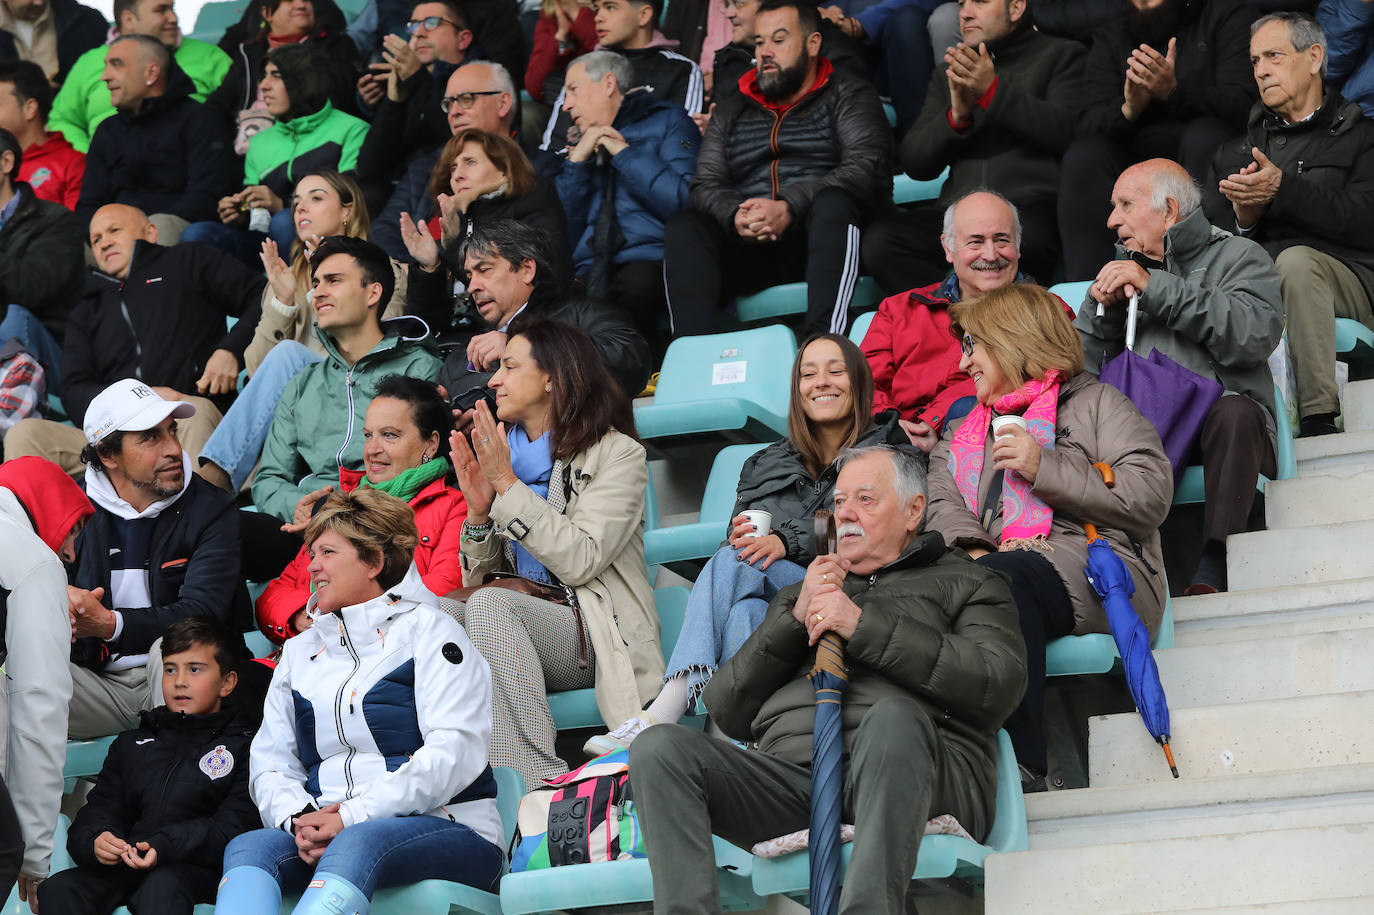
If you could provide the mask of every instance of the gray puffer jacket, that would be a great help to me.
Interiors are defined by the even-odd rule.
[[[1172,469],[1154,428],[1118,389],[1098,382],[1082,372],[1060,386],[1054,448],[1044,450],[1032,492],[1054,510],[1046,556],[1057,571],[1071,599],[1075,617],[1074,634],[1111,632],[1101,602],[1084,574],[1087,555],[1085,523],[1093,523],[1127,565],[1135,583],[1134,607],[1152,635],[1158,630],[1165,602],[1164,566],[1158,529],[1169,510],[1173,493]],[[927,528],[941,533],[950,544],[964,548],[997,549],[1004,522],[1000,507],[987,528],[968,507],[956,485],[948,463],[952,429],[964,422],[952,423],[932,453],[929,474],[930,505],[926,521]],[[986,505],[992,478],[992,435],[985,434],[983,474],[979,482],[979,510]],[[1103,461],[1113,469],[1114,486],[1109,488],[1092,464]]]
[[[914,538],[897,560],[870,576],[848,575],[842,588],[862,612],[846,650],[850,678],[843,702],[842,725],[846,751],[866,711],[885,697],[912,697],[929,712],[956,757],[966,761],[965,794],[951,811],[974,837],[984,836],[991,823],[995,783],[995,732],[1019,703],[1026,686],[1026,651],[1010,591],[1003,577],[970,561],[963,553],[947,550],[940,534],[927,532]],[[703,698],[714,722],[731,738],[756,741],[760,751],[802,766],[810,765],[815,714],[815,693],[806,675],[814,663],[815,649],[808,646],[806,630],[791,614],[800,591],[800,584],[783,589],[773,600],[761,625],[708,683]]]
[[[1259,244],[1211,226],[1200,208],[1169,229],[1165,236],[1165,269],[1149,269],[1149,283],[1140,297],[1135,352],[1147,357],[1152,348],[1194,372],[1219,381],[1227,392],[1246,395],[1265,409],[1271,440],[1275,434],[1275,407],[1272,378],[1267,361],[1282,336],[1284,324],[1279,275],[1269,255]],[[1097,317],[1097,303],[1088,295],[1074,320],[1084,343],[1086,370],[1094,374],[1123,350],[1127,307],[1105,307],[1103,317]]]
[[[817,479],[807,469],[801,454],[787,437],[753,454],[743,466],[737,490],[737,499],[731,519],[748,510],[766,510],[772,515],[772,529],[786,545],[786,559],[800,565],[808,565],[816,556],[812,518],[818,508],[829,507],[837,473],[832,462]],[[854,447],[888,444],[910,447],[910,441],[899,425],[899,413],[891,409],[874,417],[875,424],[859,437]],[[727,523],[726,536],[728,542],[729,527]]]

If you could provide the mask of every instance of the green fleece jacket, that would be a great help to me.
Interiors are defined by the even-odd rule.
[[[109,91],[102,79],[108,45],[103,45],[88,51],[77,60],[54,100],[48,122],[48,130],[61,133],[74,148],[83,153],[87,152],[96,127],[114,113]],[[222,82],[231,64],[230,57],[214,45],[191,38],[184,38],[174,56],[178,65],[191,79],[196,89],[190,96],[201,103]]]
[[[257,510],[289,521],[301,497],[326,485],[338,485],[340,466],[361,470],[364,414],[382,377],[395,374],[433,380],[442,363],[422,334],[423,322],[405,317],[382,322],[386,337],[351,367],[340,354],[330,336],[316,329],[325,351],[325,359],[301,370],[289,382],[279,402],[268,433],[252,494]]]
[[[344,172],[355,171],[359,152],[368,129],[367,122],[339,111],[327,101],[319,111],[274,124],[251,138],[245,162],[245,186],[265,185],[285,201],[289,201],[297,178],[317,168],[328,167]]]

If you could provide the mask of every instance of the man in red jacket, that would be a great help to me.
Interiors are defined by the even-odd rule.
[[[913,444],[929,454],[956,402],[975,393],[971,379],[959,369],[960,343],[951,333],[948,305],[1026,279],[1019,272],[1021,227],[1016,207],[997,193],[976,190],[955,201],[945,212],[941,243],[953,271],[942,281],[884,299],[861,345],[873,371],[875,382],[874,413],[896,408],[902,416],[900,423]]]
[[[16,137],[22,150],[22,163],[17,179],[28,183],[37,197],[74,210],[80,194],[85,167],[85,155],[79,152],[59,133],[48,133],[46,126],[54,91],[39,66],[31,61],[2,61],[0,65],[0,127],[9,131]]]

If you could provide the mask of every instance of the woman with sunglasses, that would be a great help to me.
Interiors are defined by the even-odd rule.
[[[1042,721],[1047,642],[1066,635],[1111,631],[1099,598],[1086,578],[1087,546],[1086,524],[1093,524],[1127,566],[1135,582],[1134,607],[1152,635],[1158,629],[1167,595],[1158,527],[1168,513],[1173,493],[1172,469],[1154,428],[1122,393],[1084,373],[1082,343],[1059,299],[1037,285],[1012,284],[951,307],[952,329],[963,345],[960,366],[974,381],[978,403],[965,418],[950,422],[930,457],[928,527],[981,563],[1008,576],[1027,650],[1028,687],[1021,704],[1004,725],[1011,737],[1026,790],[1044,790],[1048,759]]]

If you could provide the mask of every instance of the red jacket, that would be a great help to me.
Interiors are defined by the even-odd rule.
[[[437,479],[421,490],[409,503],[414,509],[420,541],[414,556],[414,562],[426,587],[439,597],[462,585],[460,562],[460,532],[466,513],[466,503],[460,491],[446,485],[445,479]],[[311,594],[307,551],[303,546],[297,556],[276,579],[270,583],[256,602],[257,621],[262,631],[277,644],[298,633],[290,626],[291,617],[305,606]],[[345,492],[354,490],[363,477],[363,472],[340,468],[340,489]]]
[[[952,302],[947,284],[948,280],[883,299],[861,346],[873,372],[875,381],[874,413],[896,408],[904,419],[924,421],[939,433],[950,405],[959,398],[975,394],[975,387],[970,377],[959,369],[960,343],[951,334],[948,307]]]
[[[537,103],[543,104],[544,84],[552,73],[565,70],[572,59],[596,49],[597,41],[594,14],[589,7],[581,7],[569,31],[569,48],[565,53],[559,50],[556,38],[557,26],[557,16],[541,14],[536,23],[524,84],[526,90]]]
[[[80,196],[86,161],[86,156],[74,149],[60,133],[50,133],[47,140],[33,145],[23,151],[19,180],[29,183],[38,198],[60,204],[74,211]]]

